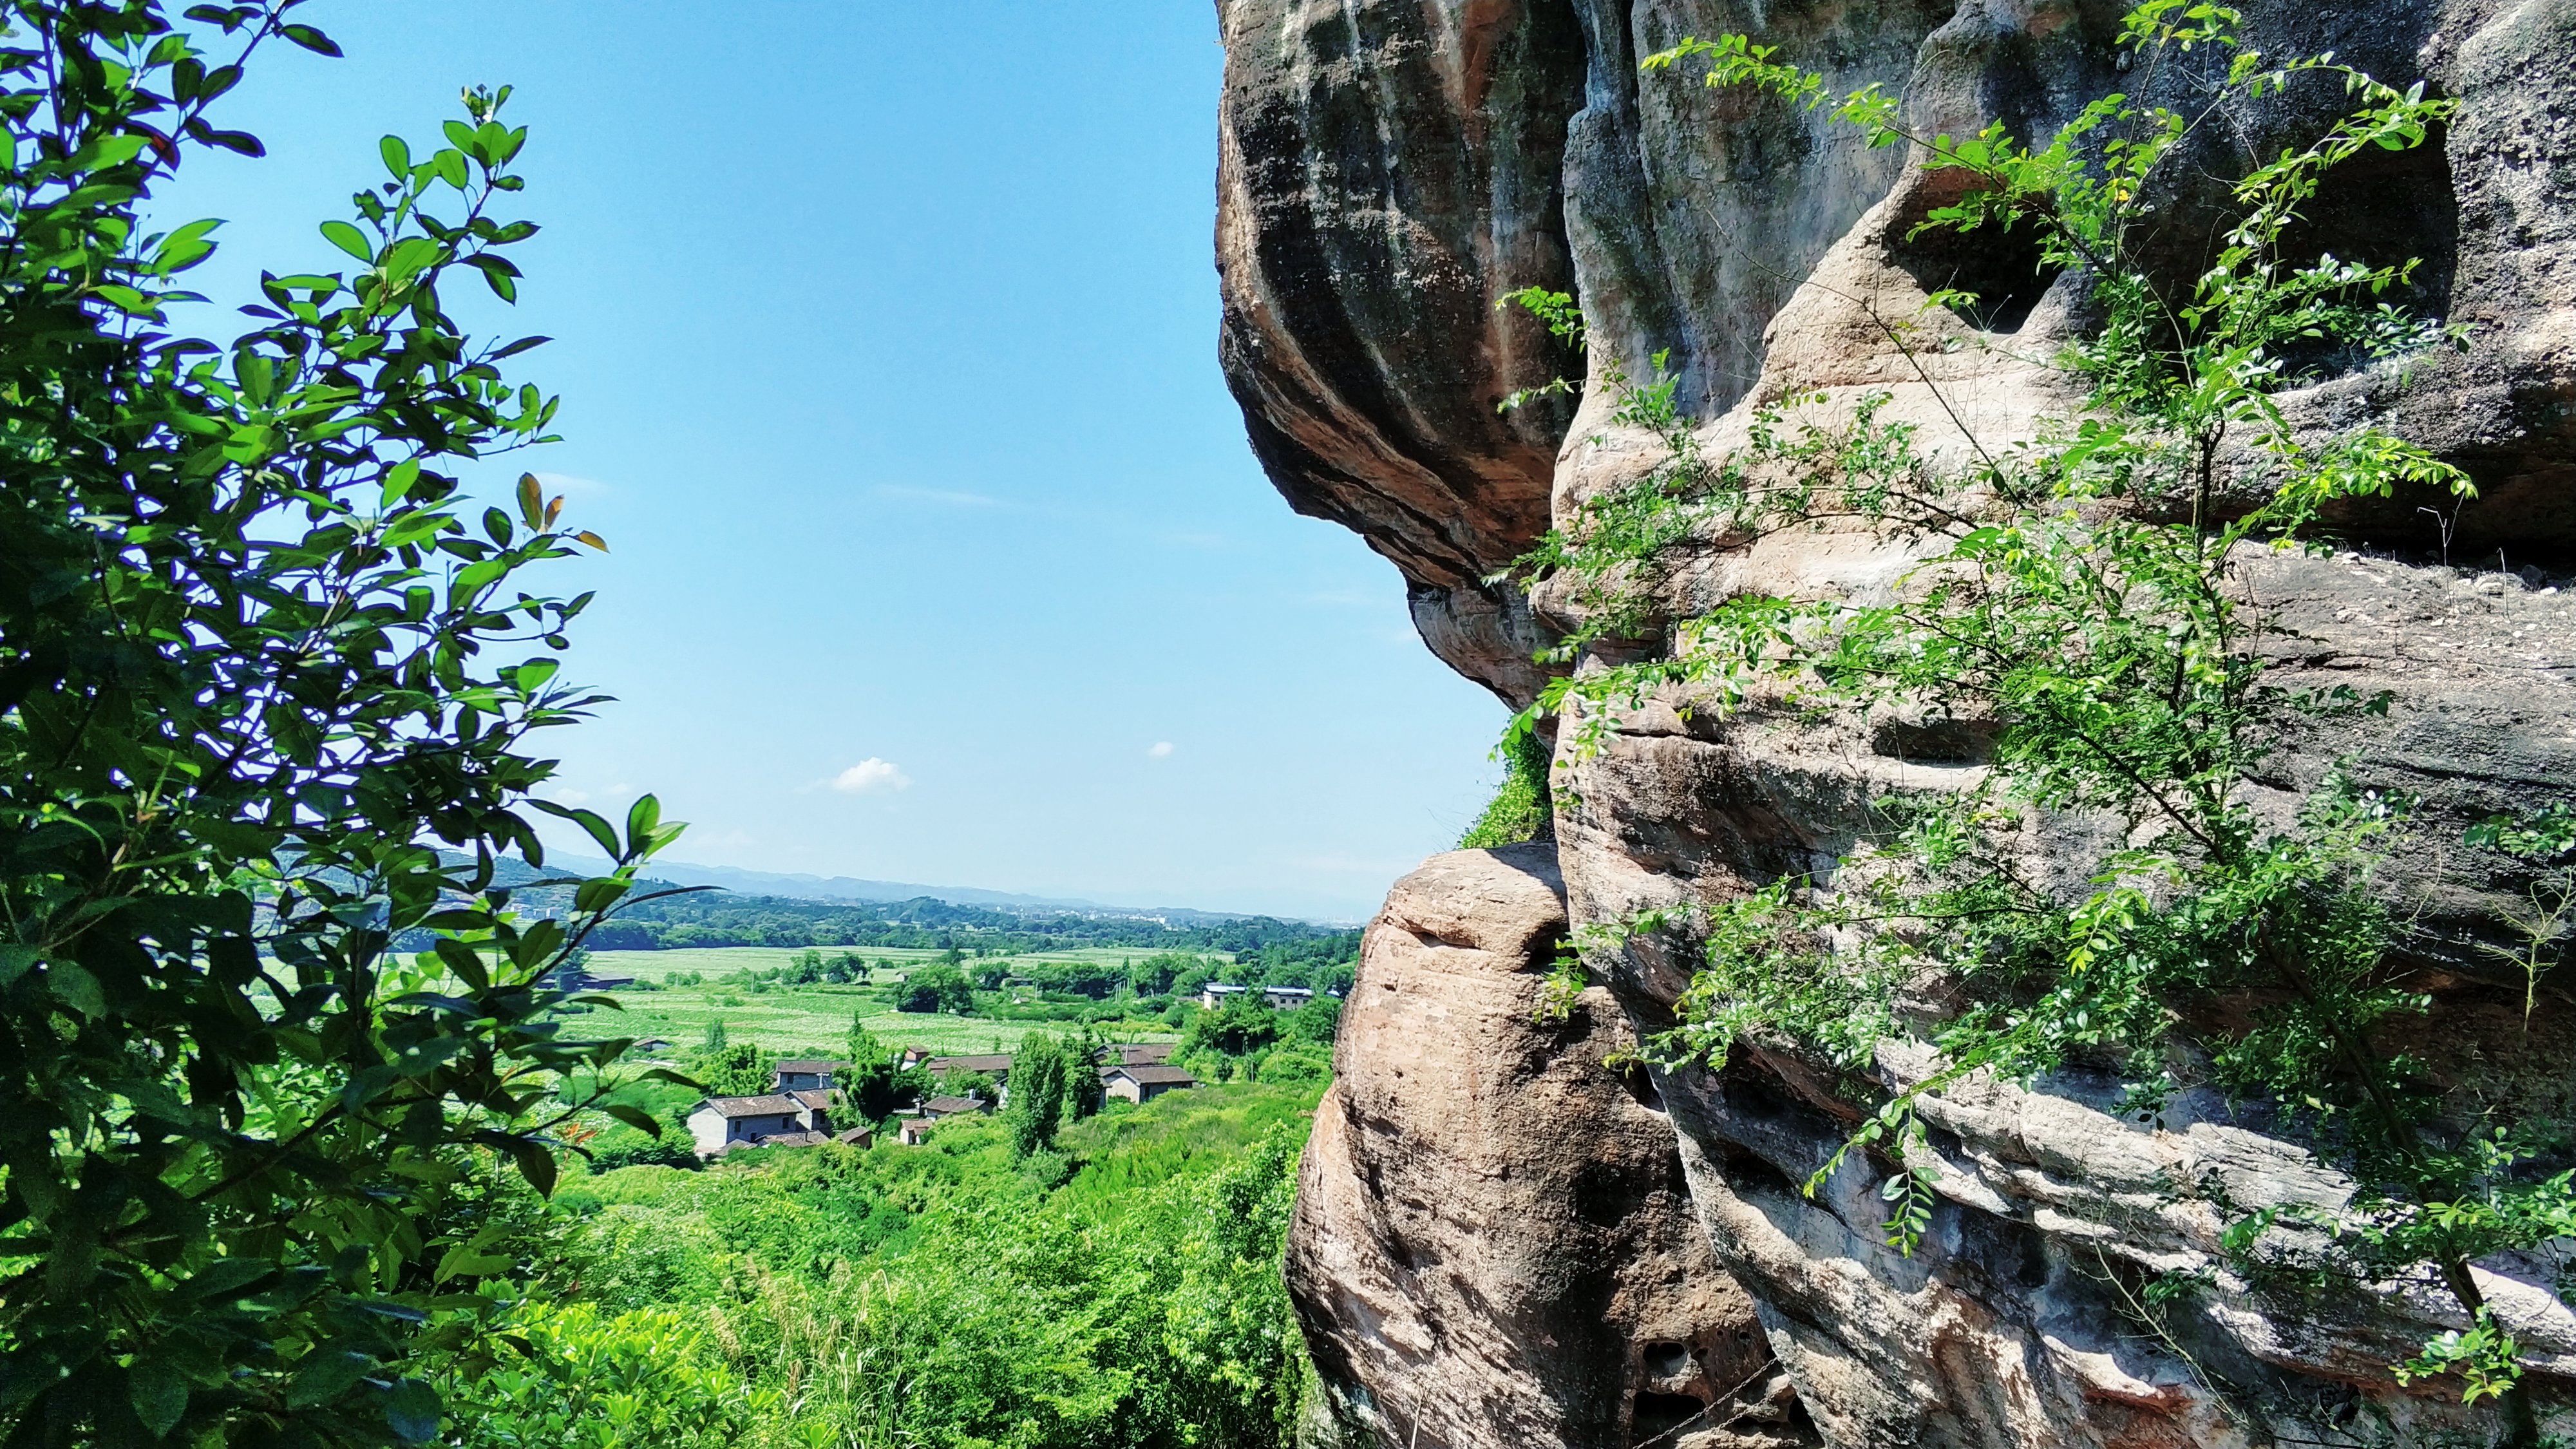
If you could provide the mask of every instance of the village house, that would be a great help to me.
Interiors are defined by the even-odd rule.
[[[1101,1049],[1105,1067],[1127,1066],[1167,1065],[1177,1044],[1167,1042],[1146,1044],[1112,1044]]]
[[[848,1068],[847,1063],[818,1059],[780,1059],[774,1066],[774,1091],[783,1093],[804,1090],[823,1090],[833,1088],[835,1074]]]
[[[1199,1082],[1188,1072],[1166,1065],[1107,1066],[1101,1074],[1105,1094],[1110,1097],[1141,1104],[1171,1091],[1195,1087]]]
[[[975,1098],[945,1095],[931,1097],[897,1122],[898,1142],[908,1146],[919,1146],[927,1140],[932,1126],[944,1118],[988,1113],[991,1109],[988,1105]]]
[[[806,1089],[752,1096],[707,1098],[686,1118],[698,1156],[711,1159],[744,1147],[813,1146],[835,1141],[861,1147],[873,1144],[873,1133],[861,1125],[834,1132],[830,1114],[839,1106],[838,1093],[825,1089]]]

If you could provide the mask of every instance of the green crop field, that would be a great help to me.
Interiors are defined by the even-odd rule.
[[[625,1008],[596,1023],[601,1034],[667,1039],[681,1048],[698,1044],[712,1021],[723,1020],[730,1041],[752,1041],[774,1050],[823,1054],[839,1050],[856,1014],[875,1037],[895,1047],[915,1046],[942,1053],[1009,1051],[1028,1030],[1072,1030],[1070,1024],[1017,1022],[895,1012],[877,991],[861,985],[768,986],[759,990],[717,979],[736,972],[782,967],[805,953],[803,948],[736,947],[592,953],[591,971],[663,984],[660,990],[609,992]],[[1033,954],[1011,959],[1031,961],[1117,961],[1148,955],[1131,949],[1086,949]],[[873,966],[881,960],[896,962],[897,970],[938,958],[938,951],[873,948],[860,952]],[[1157,1022],[1116,1030],[1120,1040],[1171,1041],[1175,1035]],[[672,975],[696,972],[707,979],[693,984],[668,984]],[[872,971],[879,981],[892,980],[893,972]]]

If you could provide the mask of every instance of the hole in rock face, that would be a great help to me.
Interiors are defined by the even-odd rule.
[[[1720,1165],[1721,1175],[1729,1187],[1739,1195],[1757,1192],[1764,1192],[1792,1197],[1802,1196],[1786,1172],[1757,1154],[1736,1144],[1724,1144]]]
[[[1915,721],[1887,718],[1872,725],[1871,748],[1880,756],[1930,764],[1981,764],[1989,755],[1995,732],[1991,724],[1936,717]]]
[[[2394,153],[2372,146],[2325,174],[2317,194],[2300,208],[2300,220],[2283,233],[2280,253],[2286,271],[2313,266],[2325,255],[2374,267],[2417,264],[2408,280],[2377,296],[2364,292],[2347,299],[2366,310],[2382,303],[2419,320],[2448,318],[2458,251],[2458,205],[2441,136],[2437,133],[2415,148]],[[2326,340],[2293,342],[2284,348],[2287,375],[2298,381],[2318,381],[2358,370],[2372,362],[2364,349]]]
[[[1630,1438],[1631,1445],[1641,1445],[1669,1434],[1701,1416],[1706,1407],[1700,1399],[1687,1395],[1640,1391],[1634,1398]]]
[[[2026,224],[2007,231],[1991,225],[1966,234],[1941,227],[1914,235],[1911,221],[1890,234],[1890,256],[1926,293],[1949,290],[1975,294],[1974,302],[1955,302],[1950,309],[1973,327],[1994,334],[2017,334],[2056,278],[2056,269],[2043,267],[2040,239],[2035,229]],[[1924,211],[1944,202],[1930,201]]]
[[[1632,1100],[1649,1111],[1660,1113],[1665,1111],[1664,1103],[1650,1073],[1643,1066],[1631,1063],[1621,1072],[1619,1080]]]
[[[1641,1351],[1641,1362],[1651,1377],[1667,1379],[1688,1373],[1694,1364],[1687,1347],[1681,1343],[1665,1341],[1647,1343]]]

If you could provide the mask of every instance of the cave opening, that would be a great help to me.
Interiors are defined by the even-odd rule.
[[[1641,1349],[1641,1360],[1649,1375],[1656,1378],[1667,1379],[1689,1373],[1694,1366],[1688,1347],[1675,1341],[1649,1342]]]
[[[1668,1436],[1705,1415],[1710,1406],[1698,1398],[1684,1394],[1641,1391],[1634,1396],[1629,1445],[1639,1446]]]
[[[1910,225],[1897,230],[1891,244],[1891,258],[1927,293],[1953,291],[1974,295],[1951,303],[1948,309],[1979,331],[2002,335],[2018,333],[2055,280],[2059,269],[2046,264],[2037,228],[2028,224],[2007,230],[1992,226],[1964,233],[1942,227],[1918,232]]]

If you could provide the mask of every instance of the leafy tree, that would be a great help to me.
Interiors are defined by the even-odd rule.
[[[764,1049],[754,1042],[744,1041],[699,1054],[692,1063],[692,1071],[711,1096],[749,1096],[769,1093],[776,1084],[775,1053]]]
[[[898,1011],[924,1014],[941,1013],[968,1014],[973,1010],[973,985],[955,965],[936,964],[914,968],[898,989],[895,999]]]
[[[1071,1118],[1078,1120],[1097,1115],[1106,1104],[1106,1092],[1100,1069],[1106,1059],[1108,1044],[1095,1026],[1087,1024],[1065,1048],[1067,1063],[1067,1111]]]
[[[1161,952],[1132,963],[1127,970],[1130,987],[1140,996],[1174,991],[1176,980],[1184,973],[1201,967],[1203,963],[1194,955],[1177,952]]]
[[[854,1021],[844,1050],[849,1065],[840,1072],[839,1085],[860,1116],[872,1122],[881,1121],[920,1098],[926,1085],[920,1069],[902,1070],[899,1055]]]
[[[1056,1132],[1065,1117],[1069,1099],[1071,1063],[1061,1041],[1051,1033],[1033,1032],[1022,1038],[1012,1060],[1006,1116],[1015,1155],[1022,1158],[1053,1146]]]
[[[1282,1013],[1270,1007],[1259,991],[1247,991],[1227,997],[1224,1005],[1213,1011],[1200,1011],[1190,1016],[1175,1054],[1176,1060],[1211,1056],[1233,1059],[1257,1056],[1280,1040]]]
[[[531,732],[573,721],[593,699],[558,678],[564,630],[588,600],[540,593],[527,572],[599,540],[560,527],[561,504],[523,477],[512,507],[469,507],[454,467],[545,440],[556,403],[503,369],[542,338],[500,343],[465,336],[440,299],[469,279],[510,301],[520,274],[506,253],[536,228],[493,214],[522,184],[509,168],[525,137],[500,119],[507,92],[472,91],[436,150],[384,139],[384,174],[321,232],[345,265],[264,275],[253,331],[222,342],[176,334],[166,309],[213,246],[213,220],[152,232],[144,215],[154,189],[207,147],[258,155],[254,137],[217,128],[213,109],[267,46],[337,52],[287,1],[197,8],[175,23],[159,0],[96,5],[9,0],[12,41],[0,65],[0,705],[0,1097],[0,1433],[12,1444],[424,1441],[438,1431],[440,1400],[416,1366],[423,1346],[465,1343],[513,1258],[488,1163],[505,1157],[541,1191],[555,1178],[556,1129],[590,1104],[553,1104],[553,1080],[608,1069],[629,1042],[572,1038],[548,978],[635,891],[636,867],[678,832],[645,797],[624,824],[530,800],[553,766],[531,752]],[[607,878],[557,881],[567,906],[552,919],[519,916],[494,864],[506,850],[543,865],[528,808],[572,818],[616,864]],[[654,1131],[641,1110],[606,1102],[598,1110]]]
[[[934,1094],[974,1099],[989,1105],[997,1104],[1001,1094],[999,1087],[993,1077],[985,1073],[953,1068],[939,1074],[932,1084]]]
[[[723,1051],[728,1046],[728,1035],[725,1021],[721,1017],[710,1020],[703,1032],[701,1051],[711,1054]],[[699,973],[688,973],[694,976]]]
[[[1319,994],[1298,1007],[1284,1014],[1283,1035],[1287,1040],[1330,1047],[1335,1041],[1343,1004],[1342,999]]]

